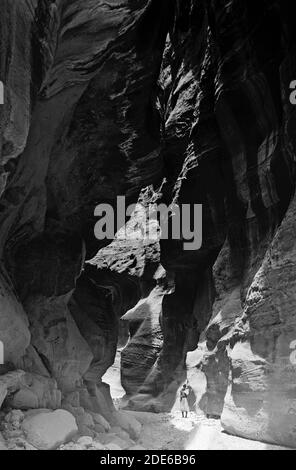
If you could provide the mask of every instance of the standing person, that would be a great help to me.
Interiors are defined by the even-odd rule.
[[[189,392],[189,388],[186,383],[185,385],[184,383],[180,392],[180,408],[182,413],[182,417],[183,417],[187,418],[189,410],[188,398]]]

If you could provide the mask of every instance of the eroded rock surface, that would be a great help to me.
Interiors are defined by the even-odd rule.
[[[114,426],[118,424],[108,388],[100,380],[113,362],[120,333],[119,318],[128,323],[129,340],[122,355],[122,379],[132,408],[157,410],[169,408],[185,375],[186,353],[196,351],[197,362],[190,369],[204,375],[208,387],[200,405],[207,415],[221,416],[226,431],[246,437],[295,447],[296,368],[292,348],[296,339],[295,302],[295,223],[295,109],[289,100],[290,82],[296,79],[294,14],[290,5],[276,0],[254,4],[245,0],[218,1],[177,0],[97,1],[2,0],[0,24],[0,80],[5,84],[5,104],[0,106],[0,339],[4,344],[4,365],[0,366],[0,401],[21,407],[60,406],[71,409],[88,437],[105,426],[92,418],[98,412]],[[135,240],[149,228],[141,223],[148,204],[157,202],[203,204],[203,244],[200,250],[184,251],[183,241],[160,240],[157,228],[151,241]],[[127,240],[99,241],[94,238],[94,208],[101,202],[115,206],[118,194],[141,205],[126,222]],[[18,369],[32,374],[30,384],[4,380]],[[45,383],[50,391],[50,397],[43,394]]]
[[[24,431],[27,441],[36,448],[40,450],[53,450],[59,447],[63,443],[69,441],[77,434],[78,430],[75,419],[71,414],[64,410],[57,410],[52,412],[41,412],[32,416],[26,417],[22,423],[22,430]]]

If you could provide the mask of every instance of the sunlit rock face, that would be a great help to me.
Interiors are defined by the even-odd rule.
[[[157,84],[164,46],[172,11],[168,14],[168,0],[159,5],[154,1],[90,1],[38,0],[13,2],[4,0],[1,6],[0,46],[1,50],[0,79],[5,84],[5,104],[0,109],[1,164],[0,169],[0,235],[1,274],[2,310],[0,314],[0,339],[4,344],[5,358],[4,372],[18,365],[52,375],[65,395],[86,383],[94,400],[97,394],[93,386],[113,362],[117,342],[119,317],[138,300],[134,294],[123,312],[124,304],[116,311],[112,295],[113,285],[97,279],[95,284],[87,272],[81,275],[85,259],[93,256],[101,245],[94,237],[94,208],[101,202],[115,203],[117,195],[127,194],[133,202],[141,188],[160,179],[162,168],[160,153],[160,118],[157,106]]]
[[[114,361],[121,317],[130,338],[122,354],[122,382],[128,394],[130,408],[160,411],[171,408],[179,385],[186,376],[186,352],[197,350],[199,374],[204,372],[208,388],[200,404],[206,414],[221,417],[225,430],[244,437],[295,446],[296,374],[292,345],[296,338],[294,237],[295,111],[289,100],[290,82],[296,78],[294,17],[291,8],[275,0],[253,5],[245,0],[219,1],[176,0],[98,1],[2,0],[0,24],[0,79],[5,85],[5,104],[0,106],[0,228],[1,282],[0,337],[6,351],[3,373],[17,367],[55,380],[67,406],[80,406],[104,414],[104,403],[113,408],[101,378]],[[203,204],[203,244],[200,250],[185,251],[183,241],[159,240],[158,228],[152,240],[136,240],[146,206],[157,202]],[[127,195],[127,202],[141,203],[126,224],[128,238],[100,241],[94,238],[94,208],[101,202],[115,206],[117,195]]]
[[[294,188],[294,154],[293,109],[289,102],[289,84],[296,73],[293,58],[294,38],[289,17],[291,13],[274,2],[257,7],[243,2],[231,2],[226,6],[213,2],[176,2],[175,16],[167,38],[159,81],[160,88],[159,103],[162,120],[162,146],[163,172],[166,182],[162,189],[163,202],[203,203],[203,245],[199,251],[185,252],[180,244],[170,241],[161,241],[160,259],[163,267],[174,276],[174,290],[164,297],[159,317],[163,336],[163,344],[159,357],[164,361],[166,373],[155,375],[155,363],[151,370],[153,387],[147,387],[146,365],[154,347],[152,340],[147,360],[139,371],[138,361],[148,344],[141,340],[146,325],[138,321],[138,316],[154,319],[155,315],[149,305],[152,293],[144,297],[126,315],[133,330],[130,343],[123,352],[122,375],[127,392],[133,395],[129,405],[139,409],[158,409],[162,393],[183,379],[182,370],[186,352],[198,348],[202,353],[197,366],[206,374],[207,391],[200,404],[208,415],[220,417],[227,431],[246,437],[295,446],[295,364],[291,363],[291,344],[295,335],[293,272],[293,241],[290,214]],[[283,274],[288,264],[291,270],[289,274]],[[282,242],[276,242],[280,232]],[[116,254],[116,265],[121,264]],[[142,384],[136,381],[143,376]]]
[[[293,55],[295,40],[288,11],[275,2],[255,7],[245,2],[229,2],[227,6],[213,2],[180,2],[173,33],[167,44],[162,76],[166,98],[164,163],[179,202],[202,202],[204,209],[204,232],[202,250],[189,256],[178,248],[162,243],[163,265],[182,273],[179,280],[189,268],[195,270],[196,288],[191,315],[195,318],[197,333],[201,332],[199,348],[204,353],[197,366],[203,370],[207,379],[207,392],[201,403],[208,415],[222,416],[222,424],[227,431],[246,437],[295,446],[295,365],[291,359],[291,344],[296,335],[294,308],[294,239],[293,235],[295,138],[293,129],[294,113],[289,100],[289,85],[296,73]]]

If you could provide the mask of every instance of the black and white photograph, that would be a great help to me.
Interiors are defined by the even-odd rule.
[[[0,451],[97,451],[92,455],[98,465],[137,468],[138,464],[201,466],[202,455],[217,451],[255,451],[296,450],[296,0],[0,0]]]

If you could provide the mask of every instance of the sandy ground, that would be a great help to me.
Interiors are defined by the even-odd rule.
[[[249,440],[226,434],[221,427],[219,420],[208,419],[202,414],[190,413],[187,419],[182,417],[178,407],[174,407],[171,413],[151,413],[130,411],[143,425],[142,433],[138,443],[146,450],[287,450],[286,448],[275,446],[260,442]],[[114,399],[115,404],[119,405],[121,399],[125,393],[120,381],[120,351],[118,351],[114,364],[107,372],[103,378],[104,381],[110,385],[112,398]]]
[[[131,412],[143,425],[143,430],[139,442],[142,447],[147,450],[288,450],[285,448],[249,440],[226,434],[222,429],[219,420],[213,420],[198,416],[194,413],[190,413],[190,416],[186,419],[181,417],[179,413],[175,412],[170,414],[160,414],[136,412]]]

